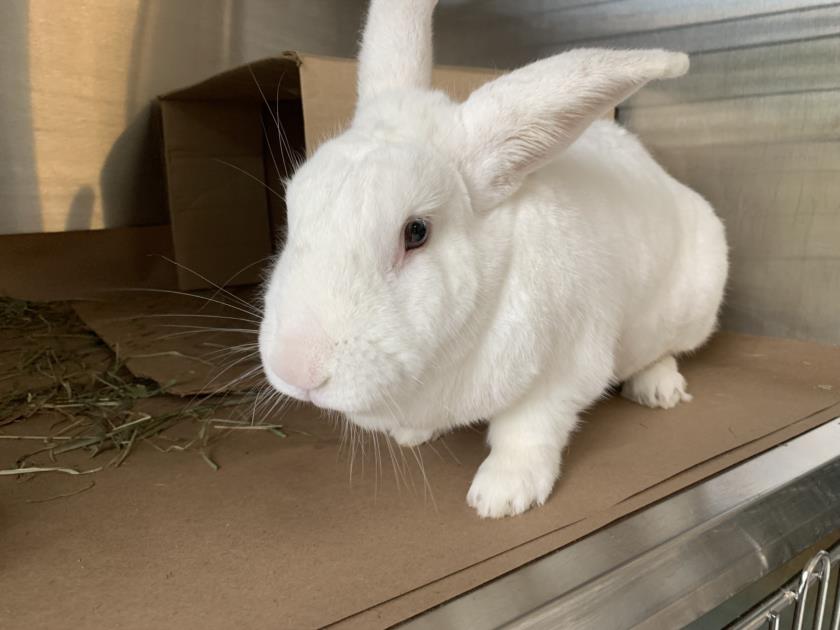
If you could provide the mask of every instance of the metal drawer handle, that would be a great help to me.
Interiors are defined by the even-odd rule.
[[[791,582],[774,595],[766,600],[743,619],[735,623],[732,628],[738,630],[751,630],[759,628],[769,628],[769,630],[781,630],[781,621],[784,612],[794,605],[793,630],[804,630],[808,606],[808,592],[815,582],[820,582],[814,617],[813,630],[824,630],[826,623],[831,619],[831,630],[840,630],[840,579],[831,617],[826,616],[830,599],[829,588],[834,569],[840,570],[840,546],[836,546],[830,554],[823,550],[816,553],[803,568],[797,582]]]
[[[821,581],[814,626],[816,630],[822,629],[828,602],[828,592],[831,573],[831,559],[827,551],[819,551],[808,563],[802,571],[796,597],[797,601],[794,626],[795,630],[803,630],[805,618],[807,594],[810,584],[817,579]],[[834,614],[833,630],[838,630],[838,623],[840,623],[840,616],[836,610]],[[840,603],[840,597],[837,602]]]

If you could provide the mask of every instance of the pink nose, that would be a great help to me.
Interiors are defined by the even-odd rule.
[[[276,343],[276,347],[271,357],[271,369],[282,381],[292,386],[305,391],[315,389],[324,383],[328,377],[326,365],[330,350],[330,345],[327,339],[322,335],[314,335],[310,333],[291,334],[282,333]]]

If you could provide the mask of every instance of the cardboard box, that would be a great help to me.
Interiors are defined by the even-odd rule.
[[[286,52],[275,58],[265,59],[210,78],[198,84],[161,96],[164,159],[175,257],[179,265],[178,279],[181,289],[205,288],[213,284],[247,284],[260,281],[261,263],[273,253],[273,234],[285,222],[281,180],[292,173],[294,162],[313,152],[318,145],[344,128],[352,116],[356,99],[356,61]],[[460,101],[481,85],[501,73],[493,70],[439,67],[433,73],[433,85]],[[277,132],[278,122],[286,137],[281,141]]]

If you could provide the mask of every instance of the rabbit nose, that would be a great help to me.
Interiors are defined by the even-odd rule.
[[[276,342],[275,348],[271,355],[270,368],[278,378],[287,384],[304,391],[309,391],[317,388],[324,384],[328,377],[326,365],[330,350],[330,344],[324,336],[305,332],[297,333],[281,333]]]

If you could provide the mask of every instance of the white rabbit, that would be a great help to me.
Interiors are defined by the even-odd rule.
[[[490,451],[471,484],[466,500],[485,518],[517,514],[546,501],[560,472],[561,456],[580,414],[615,383],[624,382],[623,395],[647,406],[668,408],[691,398],[673,357],[701,346],[714,329],[727,273],[727,248],[722,224],[704,198],[667,175],[633,136],[612,122],[597,119],[650,80],[681,76],[689,68],[687,55],[659,50],[574,50],[533,63],[479,88],[461,105],[430,89],[432,0],[372,0],[359,58],[359,98],[354,121],[346,132],[322,145],[294,176],[287,189],[288,239],[267,285],[259,346],[266,376],[279,392],[341,413],[362,428],[390,433],[401,445],[416,445],[452,428],[487,419]]]

